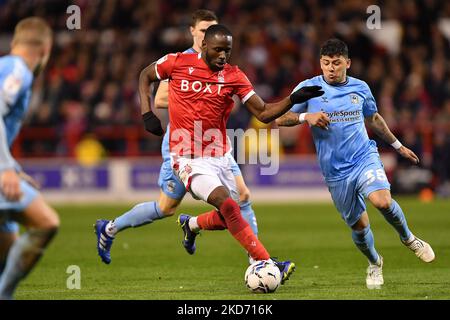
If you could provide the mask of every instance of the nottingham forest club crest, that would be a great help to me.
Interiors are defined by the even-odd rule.
[[[220,71],[218,73],[218,82],[221,83],[225,82],[223,73],[224,72]]]

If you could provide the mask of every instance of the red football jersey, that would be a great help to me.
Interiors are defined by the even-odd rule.
[[[158,60],[155,67],[157,76],[160,80],[169,79],[170,153],[182,156],[199,156],[203,157],[214,156],[223,156],[228,149],[226,135],[226,123],[234,104],[232,97],[236,94],[244,104],[254,93],[253,86],[245,75],[237,66],[225,65],[223,70],[215,72],[211,70],[201,57],[200,53],[179,53],[175,54],[169,54]]]

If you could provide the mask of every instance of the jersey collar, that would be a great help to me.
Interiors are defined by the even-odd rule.
[[[193,47],[189,47],[191,48],[185,50],[184,53],[198,53]]]
[[[335,84],[328,83],[325,79],[323,75],[322,76],[322,80],[327,84],[331,86],[337,87],[344,86],[348,84],[349,80],[348,76],[346,76],[346,80],[345,81],[341,83]]]

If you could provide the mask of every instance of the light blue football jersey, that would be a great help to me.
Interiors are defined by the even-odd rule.
[[[294,105],[291,109],[292,112],[300,113],[305,112],[317,112],[322,111],[326,112],[331,122],[327,131],[316,127],[311,127],[312,133],[322,172],[327,182],[340,180],[346,178],[358,163],[373,153],[378,153],[375,141],[369,139],[364,122],[364,118],[372,115],[378,111],[375,100],[368,85],[363,81],[349,76],[344,84],[329,85],[321,75],[306,80],[297,85],[294,91],[304,86],[321,85],[324,95],[311,99],[304,103]]]
[[[24,118],[27,112],[31,95],[32,87],[33,75],[21,57],[10,55],[0,57],[0,171],[7,169],[14,168],[21,171],[21,168],[11,155],[10,148],[20,130]],[[1,192],[0,195],[0,232],[7,233],[14,233],[18,232],[19,228],[17,223],[11,220],[14,213],[24,211],[38,194],[37,190],[22,179],[20,185],[23,195],[19,201],[8,201]]]
[[[31,72],[28,68],[23,59],[17,56],[9,55],[0,58],[0,113],[1,117],[0,122],[0,169],[10,168],[17,165],[12,158],[9,149],[20,130],[24,118],[28,109],[32,88],[33,76]]]

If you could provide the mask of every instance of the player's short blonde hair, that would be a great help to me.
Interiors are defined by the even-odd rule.
[[[37,17],[29,17],[24,19],[23,19],[16,25],[12,42],[12,46],[17,44],[38,45],[36,46],[43,45],[48,41],[52,40],[52,31],[49,25],[43,18]]]

